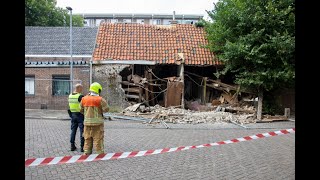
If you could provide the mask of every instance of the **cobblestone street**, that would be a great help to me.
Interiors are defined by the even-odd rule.
[[[52,165],[29,167],[25,167],[25,179],[32,179],[233,179],[295,179],[295,133],[290,134],[212,147],[146,156],[114,160]],[[295,127],[295,122],[290,121],[269,123],[250,124],[247,129],[231,124],[168,124],[171,129],[165,129],[161,124],[149,125],[134,121],[122,120],[111,121],[105,120],[105,153],[135,151],[195,145],[227,140],[240,137]],[[79,130],[76,139],[76,144],[78,151],[71,152],[69,148],[70,120],[31,118],[26,115],[25,124],[25,158],[53,157],[71,155],[80,155],[79,146]]]

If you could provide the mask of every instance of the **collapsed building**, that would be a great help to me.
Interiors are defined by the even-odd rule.
[[[217,69],[222,67],[220,62],[214,58],[214,54],[204,47],[208,43],[205,37],[204,29],[193,25],[181,24],[163,25],[159,26],[155,25],[127,24],[101,24],[98,31],[96,45],[93,55],[93,81],[100,81],[107,90],[104,92],[111,106],[123,108],[129,105],[127,102],[143,102],[149,105],[153,106],[157,104],[167,107],[172,106],[184,105],[183,100],[188,101],[202,98],[202,102],[209,102],[213,99],[213,94],[207,93],[202,89],[207,79],[214,79],[213,74]]]

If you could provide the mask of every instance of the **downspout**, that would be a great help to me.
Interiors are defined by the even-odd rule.
[[[101,25],[101,23],[98,27],[95,40],[94,47],[92,53],[92,55],[89,62],[90,68],[89,72],[90,74],[89,83],[91,86],[92,82],[92,74],[93,70],[92,72],[93,58],[94,52],[96,47],[97,39],[99,31]]]

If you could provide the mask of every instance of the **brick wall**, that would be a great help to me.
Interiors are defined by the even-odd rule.
[[[63,110],[68,108],[68,95],[58,96],[52,96],[52,79],[53,75],[70,75],[70,67],[59,67],[31,68],[25,67],[25,76],[35,76],[35,95],[25,95],[25,108],[30,109],[28,108],[35,109],[40,109],[42,105],[44,107],[45,105],[47,109],[59,109]],[[89,66],[83,66],[81,67],[77,66],[73,66],[73,76],[74,80],[81,80],[83,87],[83,94],[86,94],[88,92],[90,84],[89,85],[90,79]]]

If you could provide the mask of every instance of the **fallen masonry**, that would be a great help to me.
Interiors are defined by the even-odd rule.
[[[176,123],[183,124],[187,123],[191,124],[206,123],[226,123],[235,122],[241,124],[254,123],[256,122],[254,118],[254,113],[249,114],[247,113],[236,113],[216,111],[206,111],[204,112],[187,109],[183,109],[179,108],[171,107],[166,108],[158,105],[147,107],[140,105],[137,109],[137,103],[133,109],[131,105],[123,111],[122,115],[126,116],[135,117],[140,117],[144,118],[153,119],[152,123],[153,122],[159,122],[159,120],[163,120],[164,122],[171,123]]]

